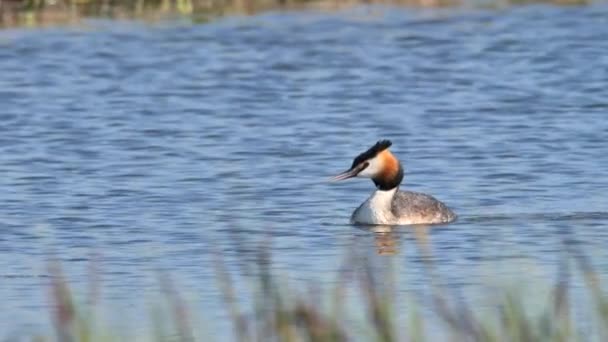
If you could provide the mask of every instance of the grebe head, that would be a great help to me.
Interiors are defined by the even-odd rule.
[[[390,190],[399,186],[403,178],[403,170],[400,163],[397,159],[388,149],[392,144],[390,140],[380,140],[368,150],[362,153],[355,158],[350,169],[335,176],[330,180],[337,181],[358,177],[371,178],[379,190]]]

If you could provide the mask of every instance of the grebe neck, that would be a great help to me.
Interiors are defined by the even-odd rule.
[[[402,181],[404,177],[404,172],[402,167],[400,163],[398,163],[398,167],[396,172],[392,172],[382,173],[372,179],[376,187],[380,191],[389,191],[398,188]]]

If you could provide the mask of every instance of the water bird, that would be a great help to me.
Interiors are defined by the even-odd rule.
[[[407,191],[400,191],[399,187],[404,177],[404,171],[400,161],[388,150],[392,143],[388,140],[380,140],[370,148],[356,157],[349,169],[331,178],[332,181],[339,181],[357,177],[370,178],[377,188],[368,199],[355,210],[351,217],[351,223],[378,225],[402,225],[447,223],[455,220],[457,215],[443,203],[432,196],[422,193]]]

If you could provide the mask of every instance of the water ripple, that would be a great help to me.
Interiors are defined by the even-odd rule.
[[[273,13],[186,27],[182,24],[153,26],[124,22],[97,22],[89,29],[25,30],[11,36],[0,50],[0,172],[0,224],[0,264],[4,286],[0,290],[5,306],[0,323],[40,311],[32,304],[47,303],[38,275],[46,260],[58,253],[75,283],[86,281],[91,250],[99,252],[108,297],[119,305],[134,292],[155,293],[147,273],[166,268],[192,287],[207,312],[226,322],[213,280],[213,251],[226,251],[228,267],[240,267],[257,258],[257,246],[268,241],[279,271],[297,269],[298,277],[328,285],[347,246],[356,243],[358,251],[374,255],[382,268],[389,250],[408,274],[409,290],[420,291],[425,285],[422,258],[414,247],[416,231],[406,227],[380,232],[358,229],[348,224],[350,214],[374,187],[369,180],[330,184],[324,180],[349,166],[353,157],[380,138],[390,138],[406,169],[403,188],[430,193],[451,205],[460,216],[458,223],[429,230],[436,265],[448,285],[456,287],[482,286],[474,270],[485,262],[532,258],[545,267],[553,267],[565,240],[574,241],[606,260],[608,167],[606,155],[608,79],[606,6],[563,8],[541,5],[498,11],[460,11],[375,8],[375,16],[367,18],[368,8],[331,14],[308,12]]]

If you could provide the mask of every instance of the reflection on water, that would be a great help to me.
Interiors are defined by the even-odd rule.
[[[414,225],[405,227],[384,225],[376,225],[372,226],[361,226],[366,231],[373,233],[375,246],[376,246],[378,255],[394,255],[399,253],[400,245],[400,235],[406,232],[411,234],[422,258],[430,260],[431,254],[430,246],[431,244],[429,231],[433,227],[430,225]]]
[[[374,238],[374,242],[378,255],[383,256],[390,256],[398,254],[402,248],[407,248],[400,240],[402,234],[406,233],[411,234],[414,243],[408,247],[411,248],[416,248],[416,252],[421,259],[422,260],[427,263],[432,263],[431,237],[429,233],[433,226],[427,225],[414,225],[409,227],[389,226],[370,226],[367,230],[373,234]]]
[[[152,27],[135,23],[97,21],[87,30],[69,28],[0,31],[0,201],[0,262],[1,332],[4,322],[26,322],[37,328],[48,323],[39,313],[47,309],[45,260],[56,251],[74,288],[86,284],[91,251],[99,251],[103,299],[121,313],[121,321],[137,322],[148,298],[158,298],[157,270],[169,270],[176,284],[192,294],[194,310],[223,327],[226,316],[215,281],[213,251],[223,252],[229,273],[239,272],[258,259],[259,241],[272,240],[273,271],[295,281],[311,281],[323,288],[333,285],[339,261],[350,247],[367,256],[378,272],[394,266],[400,294],[423,294],[429,287],[425,265],[431,264],[446,286],[474,299],[497,274],[506,279],[524,275],[542,280],[555,269],[566,242],[583,246],[606,274],[608,159],[606,155],[608,80],[606,6],[563,8],[543,5],[517,8],[502,12],[397,9],[381,7],[360,7],[339,13],[270,13],[253,17],[225,19],[201,26],[178,22]],[[370,181],[331,185],[325,181],[332,171],[342,169],[344,157],[382,138],[389,138],[406,171],[402,189],[432,194],[453,207],[460,219],[451,225],[358,229],[347,222],[352,211],[374,189]],[[235,292],[248,294],[248,278],[234,280]],[[532,272],[521,260],[530,260],[545,272]]]
[[[377,248],[378,255],[394,255],[398,253],[399,249],[399,235],[394,233],[392,229],[398,229],[393,226],[374,226],[369,230],[374,233],[375,240],[375,244]]]

